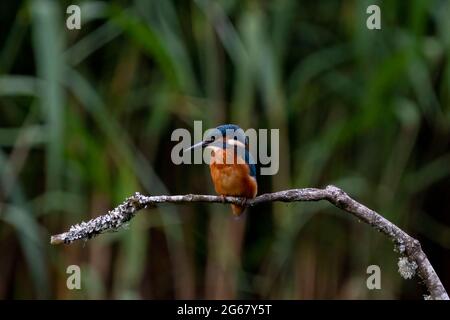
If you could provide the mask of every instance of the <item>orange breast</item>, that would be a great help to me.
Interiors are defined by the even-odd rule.
[[[248,165],[244,163],[237,163],[236,157],[230,164],[226,163],[226,150],[221,149],[213,152],[211,160],[210,169],[212,179],[216,192],[221,195],[246,197],[247,198],[254,198],[257,193],[257,183],[255,178],[250,175],[250,171]]]

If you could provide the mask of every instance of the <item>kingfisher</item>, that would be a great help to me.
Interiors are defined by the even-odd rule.
[[[199,148],[205,149],[210,149],[211,153],[210,165],[210,172],[216,193],[223,197],[230,196],[249,198],[255,198],[257,193],[256,168],[255,163],[249,151],[249,142],[243,131],[239,126],[232,124],[225,124],[217,127],[209,133],[207,133],[205,139],[184,150],[184,152]],[[238,217],[243,213],[245,207],[235,204],[231,204],[233,214]]]

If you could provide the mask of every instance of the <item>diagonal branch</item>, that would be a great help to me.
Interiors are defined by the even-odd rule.
[[[328,186],[324,189],[309,188],[301,189],[294,189],[261,195],[253,199],[245,199],[233,197],[225,197],[209,195],[189,195],[161,196],[144,196],[138,193],[131,197],[107,214],[79,224],[72,226],[69,231],[51,237],[51,244],[71,243],[77,240],[87,240],[99,234],[109,231],[115,231],[131,220],[138,211],[145,208],[153,207],[160,203],[182,203],[199,202],[222,203],[232,203],[250,207],[261,203],[279,201],[285,202],[306,201],[317,201],[326,200],[341,209],[351,214],[388,236],[395,243],[397,251],[403,256],[399,260],[399,271],[404,278],[411,278],[417,269],[419,274],[427,288],[431,299],[449,300],[449,297],[439,278],[422,249],[419,241],[415,239],[376,212],[366,207],[353,199],[340,189],[334,186]]]

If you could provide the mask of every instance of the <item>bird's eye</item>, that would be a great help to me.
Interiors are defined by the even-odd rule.
[[[237,137],[235,135],[234,140],[237,140]]]
[[[215,136],[212,136],[210,139],[211,142],[215,141]]]

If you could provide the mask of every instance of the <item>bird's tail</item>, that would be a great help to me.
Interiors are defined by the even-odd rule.
[[[231,204],[232,211],[234,216],[238,217],[244,212],[245,208],[245,207],[234,204]]]

